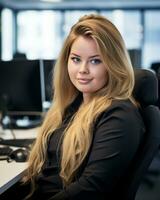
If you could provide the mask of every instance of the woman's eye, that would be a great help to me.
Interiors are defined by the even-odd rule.
[[[99,59],[92,59],[90,62],[93,64],[100,64],[101,62],[101,60]]]
[[[76,57],[71,57],[71,60],[76,63],[79,63],[81,61],[80,58]]]

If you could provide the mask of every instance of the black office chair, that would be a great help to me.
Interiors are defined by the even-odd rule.
[[[133,93],[133,95],[138,102],[140,103],[141,107],[140,111],[142,115],[146,129],[145,137],[142,142],[135,156],[133,162],[133,166],[132,163],[129,170],[127,173],[124,178],[125,180],[125,185],[121,185],[119,188],[119,195],[120,199],[127,200],[135,200],[135,197],[138,189],[143,179],[143,178],[147,171],[154,157],[158,151],[160,143],[160,111],[157,106],[154,105],[156,104],[158,97],[158,85],[156,75],[152,72],[148,70],[142,69],[134,69],[135,75],[135,87]]]

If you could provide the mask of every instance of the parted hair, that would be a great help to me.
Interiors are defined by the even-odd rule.
[[[134,75],[132,66],[123,40],[121,35],[115,26],[109,20],[104,17],[99,15],[92,14],[90,15],[86,15],[80,18],[78,22],[72,27],[68,36],[65,41],[62,49],[54,67],[53,84],[53,102],[45,117],[44,121],[41,127],[36,140],[29,157],[28,164],[28,172],[24,179],[24,182],[30,181],[34,184],[35,177],[39,174],[44,163],[46,156],[48,140],[57,128],[60,127],[66,110],[79,94],[80,93],[71,82],[67,71],[68,59],[72,45],[79,36],[92,38],[96,43],[101,59],[107,70],[107,84],[101,89],[92,94],[91,100],[86,104],[82,103],[65,130],[63,134],[63,139],[60,154],[60,176],[65,187],[73,181],[78,169],[84,160],[89,150],[91,144],[93,131],[93,125],[99,115],[110,106],[113,100],[120,100],[129,99],[134,102],[132,96],[132,92],[134,85]]]

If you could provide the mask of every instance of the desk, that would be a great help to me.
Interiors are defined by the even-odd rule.
[[[8,189],[19,181],[23,176],[27,167],[27,163],[23,163],[12,161],[14,162],[9,163],[6,161],[0,161],[0,195]],[[37,136],[38,128],[33,128],[35,129],[19,130],[13,130],[16,137],[17,138],[34,138]],[[12,135],[10,131],[11,130],[1,130],[1,134],[0,136],[4,139],[13,139]]]
[[[31,129],[27,129],[21,130],[23,129],[16,130],[12,130],[12,131],[17,139],[28,138],[34,138],[36,137],[39,130],[39,127]],[[13,134],[12,136],[11,130],[7,129],[3,130],[0,126],[0,137],[4,139],[13,139]]]
[[[4,192],[20,180],[23,176],[27,167],[27,163],[21,163],[13,162],[9,163],[6,161],[0,161],[0,194],[2,194]]]

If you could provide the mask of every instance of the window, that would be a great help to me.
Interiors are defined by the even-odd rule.
[[[2,32],[1,30],[2,37],[1,35],[2,39],[2,59],[5,60],[10,60],[12,58],[13,44],[13,20],[12,11],[9,9],[4,9],[2,10],[1,21],[2,21],[1,23],[2,29],[1,27]]]
[[[145,32],[144,45],[143,62],[143,66],[150,67],[153,61],[154,62],[160,62],[160,22],[159,24],[160,18],[160,12],[159,10],[155,11],[155,10],[153,11],[146,11],[145,14],[145,27],[144,25]]]
[[[16,45],[14,45],[15,33],[17,33],[17,50],[21,53],[25,53],[28,59],[56,59],[62,46],[62,44],[72,25],[82,16],[86,14],[95,13],[99,12],[104,16],[110,19],[117,27],[120,31],[124,39],[127,49],[131,50],[136,53],[137,61],[142,56],[142,62],[141,66],[144,68],[149,68],[152,62],[160,61],[159,47],[160,45],[160,27],[159,23],[152,23],[160,20],[160,14],[159,10],[145,10],[143,13],[139,10],[118,10],[118,9],[98,11],[94,10],[58,10],[60,11],[47,10],[37,11],[39,10],[19,11],[17,14],[17,30],[13,25],[13,14],[11,10],[7,9],[2,9],[2,59],[7,60],[12,59],[12,54],[15,49]],[[144,16],[144,24],[141,22]]]
[[[42,58],[49,59],[56,58],[58,54],[61,47],[62,40],[61,33],[61,21],[62,17],[60,13],[61,12],[45,11],[23,11],[18,13],[17,19],[18,29],[18,51],[21,52],[25,53],[28,59],[40,59],[38,58],[44,59]]]

